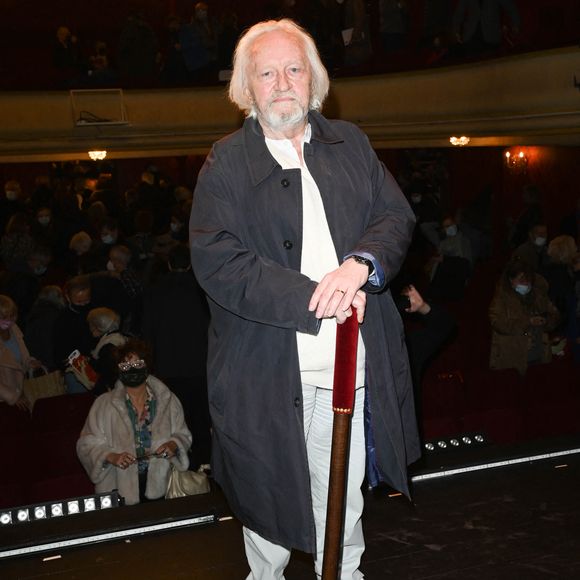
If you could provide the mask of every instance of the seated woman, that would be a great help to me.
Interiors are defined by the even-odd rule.
[[[90,310],[87,316],[87,321],[91,332],[94,337],[99,339],[97,344],[91,352],[90,366],[98,373],[98,378],[93,388],[93,393],[97,396],[113,389],[118,373],[118,367],[117,348],[125,344],[127,339],[124,335],[119,332],[120,318],[116,312],[107,307],[101,307]]]
[[[524,375],[529,364],[551,362],[551,348],[548,333],[556,327],[559,319],[558,311],[548,298],[548,285],[543,277],[535,273],[530,265],[515,258],[508,265],[497,286],[489,311],[492,330],[490,365],[492,369],[514,368]]]
[[[18,315],[17,306],[11,298],[5,295],[0,295],[0,402],[5,402],[11,405],[15,405],[22,410],[26,410],[30,407],[23,393],[23,384],[26,373],[31,369],[40,367],[40,362],[30,356],[29,352],[24,342],[22,333],[15,322]]]
[[[136,504],[147,499],[151,500],[163,497],[166,491],[172,464],[180,471],[186,470],[189,464],[187,452],[192,442],[192,436],[185,423],[182,407],[178,399],[160,380],[149,374],[151,356],[148,346],[140,340],[131,339],[119,349],[119,378],[113,391],[101,395],[93,404],[77,444],[77,455],[94,484],[96,494],[117,489],[128,505]]]

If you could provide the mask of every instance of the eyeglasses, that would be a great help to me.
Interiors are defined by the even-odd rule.
[[[141,369],[145,368],[146,362],[142,359],[137,360],[122,362],[118,364],[118,368],[122,371],[127,371],[131,369]]]

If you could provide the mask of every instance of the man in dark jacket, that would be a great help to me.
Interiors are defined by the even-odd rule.
[[[208,390],[213,429],[212,470],[244,528],[244,540],[252,578],[282,578],[292,547],[314,553],[316,573],[321,574],[332,426],[332,393],[336,326],[352,315],[361,323],[356,378],[357,391],[351,431],[341,578],[362,578],[359,566],[364,547],[361,520],[365,453],[363,413],[365,390],[369,396],[379,469],[386,482],[408,494],[407,467],[419,454],[411,381],[401,321],[387,286],[400,268],[411,239],[414,215],[391,175],[378,160],[365,135],[351,123],[326,120],[318,111],[328,92],[329,80],[311,37],[290,20],[262,22],[251,28],[238,42],[229,96],[248,116],[242,129],[216,144],[199,175],[190,222],[191,253],[195,276],[209,297],[211,314],[208,360]]]

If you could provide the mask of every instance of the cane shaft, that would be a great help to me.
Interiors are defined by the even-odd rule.
[[[336,580],[338,576],[342,538],[344,507],[344,501],[346,489],[346,482],[349,434],[351,421],[351,414],[334,413],[333,422],[333,431],[327,512],[322,580]]]

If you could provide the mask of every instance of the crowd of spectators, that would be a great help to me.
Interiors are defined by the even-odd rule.
[[[307,2],[296,0],[273,0],[259,5],[250,16],[245,13],[248,7],[226,8],[214,3],[192,2],[187,15],[169,14],[164,23],[149,20],[144,11],[134,10],[118,26],[120,30],[116,38],[103,39],[112,31],[91,31],[92,38],[79,38],[72,32],[79,23],[64,21],[54,35],[53,68],[55,83],[62,88],[117,86],[129,87],[176,86],[216,83],[227,79],[236,40],[243,29],[257,20],[286,17],[295,19],[313,35],[327,68],[335,76],[425,67],[439,63],[448,64],[506,54],[518,50],[534,49],[534,44],[522,34],[522,12],[529,9],[514,0],[425,0],[417,4],[404,0],[316,0]]]
[[[0,401],[26,408],[22,385],[25,372],[42,365],[47,372],[59,370],[64,373],[66,389],[69,394],[92,392],[96,396],[114,388],[118,375],[116,351],[128,338],[141,337],[155,348],[151,370],[178,395],[185,409],[188,426],[194,434],[192,457],[198,463],[209,463],[210,427],[207,403],[205,367],[208,315],[205,299],[191,272],[187,242],[187,226],[192,196],[190,189],[175,186],[154,167],[148,167],[129,191],[118,192],[110,168],[95,172],[77,163],[63,168],[58,175],[38,177],[34,191],[24,191],[16,180],[6,181],[0,200],[0,280],[1,354],[9,375],[7,395],[0,388]],[[81,368],[71,362],[71,354],[76,351],[88,365]]]
[[[510,222],[499,266],[502,271],[489,310],[491,329],[490,368],[499,369],[512,368],[524,375],[529,365],[550,362],[553,356],[571,355],[580,363],[580,255],[579,250],[580,198],[575,213],[560,216],[560,226],[557,231],[549,232],[543,213],[541,191],[531,183],[523,188],[523,209],[517,219]],[[415,237],[409,253],[403,275],[418,283],[423,275],[422,291],[427,299],[448,302],[461,301],[477,268],[492,257],[493,227],[491,216],[492,189],[485,187],[467,207],[453,208],[445,194],[445,177],[441,162],[434,156],[428,163],[424,158],[398,178],[417,217]],[[479,309],[489,305],[479,304],[472,307]]]
[[[180,399],[189,431],[193,432],[193,465],[210,462],[210,433],[205,370],[208,318],[207,304],[190,268],[187,225],[193,195],[187,187],[174,184],[154,166],[147,166],[136,183],[124,192],[117,189],[114,166],[64,164],[51,176],[37,176],[33,190],[24,190],[16,179],[6,180],[0,200],[0,384],[19,383],[12,391],[0,388],[0,403],[27,407],[22,391],[23,373],[42,367],[64,372],[67,393],[110,393],[118,383],[118,349],[133,337],[144,339],[153,348],[150,371]],[[562,216],[559,231],[550,232],[543,217],[540,190],[530,185],[523,190],[524,208],[511,227],[502,269],[492,302],[471,305],[475,309],[488,309],[491,337],[489,366],[493,369],[514,368],[524,376],[529,367],[569,353],[580,363],[580,255],[577,248],[580,220],[580,198],[575,212]],[[409,301],[398,308],[405,319],[416,319],[421,331],[408,333],[418,409],[421,413],[421,378],[428,359],[453,332],[454,318],[446,313],[450,305],[461,302],[475,274],[492,256],[491,188],[485,187],[466,207],[454,208],[446,195],[447,177],[444,160],[435,152],[419,152],[397,177],[417,217],[417,226],[404,268],[391,287],[395,295],[406,295]],[[87,361],[93,376],[71,364],[71,353],[76,352]]]

